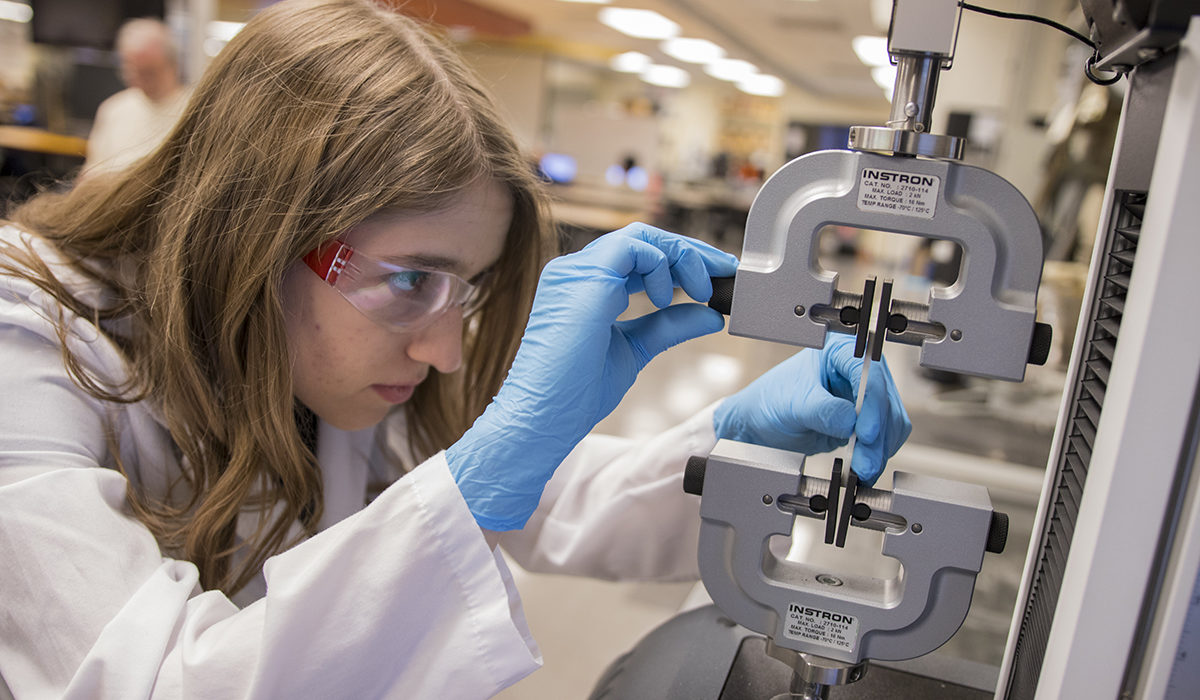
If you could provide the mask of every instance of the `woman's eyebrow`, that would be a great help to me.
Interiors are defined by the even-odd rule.
[[[464,268],[462,261],[446,256],[423,254],[409,254],[411,255],[383,256],[378,259],[388,263],[405,267],[430,271],[447,271],[457,274],[461,273]]]

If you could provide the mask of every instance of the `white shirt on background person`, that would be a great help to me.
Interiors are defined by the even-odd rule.
[[[88,138],[87,153],[83,170],[85,174],[116,171],[125,168],[150,153],[162,143],[180,117],[186,105],[189,94],[188,88],[180,87],[170,95],[159,100],[152,100],[141,89],[130,87],[122,90],[103,101],[98,109]]]

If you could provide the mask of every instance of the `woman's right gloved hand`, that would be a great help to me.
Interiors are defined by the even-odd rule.
[[[854,413],[864,362],[853,355],[855,343],[853,337],[829,334],[822,349],[807,348],[767,372],[742,390],[724,400],[714,413],[714,427],[717,437],[730,439],[810,454],[829,451],[847,442],[852,432],[857,435],[851,467],[865,485],[873,485],[883,471],[888,459],[893,456],[911,433],[911,424],[885,360],[875,364],[869,369],[866,392],[860,415]]]
[[[702,304],[671,304],[675,286],[698,302],[706,302],[712,294],[711,276],[733,276],[738,259],[703,243],[638,223],[598,238],[579,252],[550,261],[541,276],[527,327],[508,377],[495,398],[464,436],[445,452],[448,465],[473,515],[482,528],[495,531],[521,529],[535,510],[546,482],[576,444],[616,407],[640,371],[656,354],[678,343],[723,329],[724,316]],[[643,290],[658,310],[634,320],[616,321],[627,307],[629,295]]]

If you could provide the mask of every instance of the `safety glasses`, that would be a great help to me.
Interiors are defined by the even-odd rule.
[[[474,306],[481,296],[479,287],[449,272],[419,270],[381,261],[362,253],[338,238],[311,251],[303,259],[310,269],[336,290],[360,312],[376,323],[396,330],[414,330],[433,322],[454,306]]]

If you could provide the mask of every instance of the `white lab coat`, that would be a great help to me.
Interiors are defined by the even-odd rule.
[[[0,277],[0,654],[0,674],[17,698],[110,698],[177,697],[400,698],[458,700],[489,697],[539,667],[541,659],[502,556],[488,548],[440,454],[417,467],[363,507],[370,471],[382,474],[371,430],[349,433],[320,424],[318,453],[327,505],[319,534],[268,560],[259,581],[232,600],[217,591],[202,591],[194,564],[163,556],[152,534],[126,511],[126,478],[108,466],[105,418],[115,425],[130,478],[160,494],[179,467],[161,420],[146,402],[125,406],[105,404],[80,391],[66,375],[52,321],[60,309],[49,296],[14,277]],[[699,500],[681,493],[681,471],[687,455],[707,452],[715,442],[710,409],[647,444],[592,435],[561,466],[527,528],[501,539],[511,557],[531,569],[615,578],[694,579]],[[71,317],[70,347],[98,377],[119,378],[126,369],[115,349],[89,322]],[[9,241],[22,234],[7,226],[0,235]]]

